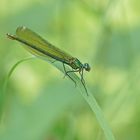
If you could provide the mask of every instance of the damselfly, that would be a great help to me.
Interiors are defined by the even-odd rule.
[[[26,45],[26,48],[33,54],[37,56],[48,57],[53,58],[55,60],[62,62],[65,74],[67,76],[75,83],[76,86],[76,81],[68,74],[71,72],[79,72],[81,78],[81,82],[83,85],[88,96],[88,92],[86,87],[84,78],[83,77],[83,70],[90,71],[90,67],[88,63],[86,63],[82,64],[76,57],[73,57],[69,54],[63,51],[51,44],[47,41],[45,40],[40,36],[39,35],[28,28],[23,26],[20,27],[18,27],[16,31],[16,35],[7,34],[8,38],[13,39],[11,40],[16,40]],[[65,64],[70,66],[72,69],[71,71],[67,71],[65,65]]]

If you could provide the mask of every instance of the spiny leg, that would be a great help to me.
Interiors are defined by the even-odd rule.
[[[64,64],[63,62],[63,66],[65,74],[63,78],[65,78],[65,77],[67,74],[67,72]]]
[[[76,70],[66,71],[66,74],[73,72],[79,72],[79,69]]]
[[[66,71],[66,69],[64,64],[63,62],[63,67],[65,72],[64,79],[67,74],[68,76],[68,73],[75,72],[79,72],[79,69],[77,70]]]
[[[81,82],[84,87],[88,97],[88,92],[86,86],[85,81],[83,77],[83,68],[80,73],[80,70],[79,73],[81,77]]]
[[[88,96],[88,92],[86,86],[85,81],[83,77],[83,67],[80,72],[79,68],[78,70],[76,70],[66,71],[66,76],[68,73],[75,72],[79,72],[79,73],[81,77],[81,82],[84,87],[87,94]]]
[[[82,68],[81,72],[80,76],[81,74],[81,82],[82,80],[85,85],[85,81],[83,77],[83,68]]]
[[[65,71],[64,79],[66,75],[67,76],[75,83],[75,88],[77,86],[76,81],[69,75],[68,75],[64,64],[63,62],[64,73]]]

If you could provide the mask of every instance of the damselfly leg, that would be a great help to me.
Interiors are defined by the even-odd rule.
[[[63,62],[64,73],[65,71],[64,79],[66,75],[67,76],[75,83],[75,88],[77,86],[76,81],[67,73],[66,68],[64,63]]]

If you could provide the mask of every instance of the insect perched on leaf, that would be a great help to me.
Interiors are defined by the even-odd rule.
[[[11,40],[16,40],[26,45],[25,47],[33,54],[37,56],[48,57],[53,58],[55,60],[62,62],[65,74],[67,76],[75,83],[76,86],[76,81],[68,74],[71,72],[79,72],[79,73],[81,77],[81,82],[83,85],[88,96],[87,88],[86,90],[85,82],[83,76],[83,70],[90,71],[90,67],[88,63],[86,63],[82,64],[77,58],[73,57],[69,54],[65,52],[54,46],[47,41],[45,40],[40,36],[31,30],[26,27],[22,26],[20,27],[18,27],[16,31],[16,35],[7,34],[8,38],[13,39]],[[66,71],[66,69],[65,64],[69,65],[72,69],[71,71]]]

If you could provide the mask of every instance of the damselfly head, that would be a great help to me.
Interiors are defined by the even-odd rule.
[[[85,63],[83,66],[83,67],[86,71],[90,71],[91,68],[90,67],[88,63]]]

